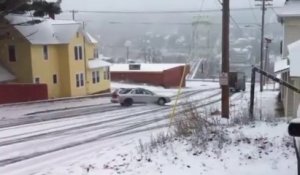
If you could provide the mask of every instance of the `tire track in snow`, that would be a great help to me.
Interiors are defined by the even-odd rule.
[[[15,157],[2,160],[0,160],[0,166],[3,166],[19,162],[28,159],[40,156],[65,149],[74,147],[99,140],[107,137],[111,137],[111,136],[129,131],[135,129],[152,124],[159,121],[167,119],[169,115],[167,114],[168,115],[163,115],[162,117],[149,120],[150,121],[143,121],[133,124],[124,127],[116,130],[107,132],[99,135],[95,137],[84,140],[82,140],[64,145],[59,147],[50,149],[46,151],[35,152],[35,153],[23,156]],[[219,97],[217,100],[214,100],[205,104],[200,105],[205,106],[220,101]],[[178,113],[184,113],[184,109],[183,111],[178,111]],[[219,93],[218,93],[213,96],[215,96],[219,95]],[[152,111],[150,111],[146,113],[152,113]]]
[[[108,103],[110,104],[89,105],[76,107],[66,108],[60,108],[56,110],[42,111],[27,114],[28,117],[11,120],[3,121],[0,124],[0,129],[3,128],[18,126],[29,124],[36,123],[44,122],[52,120],[58,120],[75,117],[85,115],[95,114],[109,111],[113,111],[121,109],[119,105]],[[209,89],[204,89],[192,91],[187,91],[183,92],[179,98],[180,99],[185,99],[199,93],[210,91],[218,89],[219,88],[213,88]],[[176,95],[170,97],[173,101],[176,97]],[[136,104],[135,107],[137,106]]]
[[[158,106],[158,107],[145,110],[136,112],[137,113],[132,113],[132,109],[124,108],[125,109],[131,112],[131,114],[129,115],[124,116],[123,112],[119,112],[123,114],[121,114],[116,117],[115,113],[113,119],[105,120],[98,119],[94,122],[83,125],[71,127],[61,127],[46,129],[42,129],[37,131],[29,132],[24,133],[11,136],[12,135],[5,137],[1,137],[0,140],[2,139],[3,140],[9,138],[25,136],[26,137],[21,138],[13,139],[0,142],[0,146],[5,146],[11,144],[18,143],[35,139],[42,138],[46,136],[56,136],[70,131],[77,130],[84,128],[90,128],[96,126],[114,122],[118,121],[131,119],[134,120],[140,116],[148,114],[157,112],[160,113],[164,111],[169,111],[171,107],[167,106]],[[218,92],[213,94],[202,99],[195,100],[192,102],[204,101],[202,100],[208,99],[220,94],[220,92]],[[187,105],[191,102],[182,102],[178,104],[181,105]],[[132,121],[128,120],[130,121],[122,121],[123,123],[127,123]],[[25,135],[35,134],[33,133],[37,133],[36,135],[28,136]],[[105,118],[106,116],[105,114],[102,114],[102,118]],[[54,129],[61,129],[59,130],[51,131]],[[108,118],[111,114],[107,114]],[[44,133],[38,133],[42,131]]]

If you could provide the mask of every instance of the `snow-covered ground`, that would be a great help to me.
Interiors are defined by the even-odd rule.
[[[130,108],[123,108],[116,104],[110,104],[109,98],[96,98],[23,105],[13,105],[0,108],[0,114],[2,118],[2,124],[14,124],[10,126],[0,125],[0,174],[11,175],[55,175],[134,174],[208,174],[229,174],[233,175],[248,174],[296,174],[296,160],[291,139],[287,133],[287,122],[283,119],[274,119],[277,114],[274,110],[276,103],[277,91],[268,91],[256,94],[255,114],[259,120],[253,124],[240,126],[232,125],[227,121],[223,122],[230,142],[226,142],[221,149],[210,143],[206,151],[191,146],[186,139],[177,139],[173,138],[166,144],[154,150],[151,154],[148,152],[140,153],[138,148],[141,139],[143,144],[147,144],[152,136],[155,137],[162,132],[170,132],[170,115],[172,111],[172,103],[164,107],[153,105],[137,105]],[[180,113],[185,109],[186,101],[190,101],[194,105],[202,109],[208,109],[216,113],[212,114],[218,118],[220,106],[220,95],[219,84],[213,82],[187,81],[187,87],[183,89],[176,112]],[[231,95],[231,116],[236,118],[244,115],[249,102],[249,92],[242,92]],[[155,92],[175,97],[178,91],[177,89],[167,89],[145,85],[137,85],[117,83],[113,83],[112,88],[125,87],[144,87]],[[12,121],[7,118],[17,119]]]
[[[157,175],[161,174],[168,175],[178,174],[199,175],[214,175],[218,174],[223,175],[264,175],[266,174],[279,175],[287,174],[292,175],[296,175],[296,160],[292,143],[285,132],[287,125],[286,123],[270,123],[258,122],[255,125],[229,128],[228,130],[232,143],[225,144],[222,148],[218,148],[214,143],[210,143],[208,149],[204,151],[191,146],[185,139],[180,139],[174,140],[147,153],[140,153],[138,150],[138,142],[130,141],[122,142],[117,146],[96,152],[93,156],[84,160],[58,166],[54,168],[49,168],[35,175],[80,175],[84,174],[89,175],[111,175],[115,174],[136,175],[144,174],[147,175]]]

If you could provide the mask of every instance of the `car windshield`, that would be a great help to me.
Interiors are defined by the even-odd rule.
[[[124,88],[120,89],[118,93],[121,94],[125,94],[129,93],[132,89],[128,88]]]
[[[155,95],[155,93],[151,91],[144,89],[143,88],[144,94],[151,95]]]

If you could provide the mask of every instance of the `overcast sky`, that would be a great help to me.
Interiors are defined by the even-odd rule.
[[[203,9],[208,9],[217,8],[221,7],[217,0],[62,0],[62,10],[70,10],[74,9],[79,10],[124,10],[131,11],[135,10],[139,11],[150,10],[197,10],[201,9],[202,3],[203,1]],[[230,0],[231,6],[233,8],[245,7],[254,6],[256,0]],[[284,4],[285,0],[273,0],[274,6],[281,6]]]

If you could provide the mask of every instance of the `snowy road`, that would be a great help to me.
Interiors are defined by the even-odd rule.
[[[164,128],[168,126],[172,105],[165,106],[147,105],[135,105],[129,108],[125,108],[121,107],[117,104],[108,104],[82,106],[72,108],[47,111],[40,111],[29,114],[21,120],[15,120],[0,125],[0,174],[25,174],[28,172],[33,172],[38,169],[46,167],[52,163],[72,159],[89,153],[91,149],[95,149],[105,145],[110,145],[112,146],[121,140],[138,133],[160,128]],[[198,106],[206,106],[220,101],[220,89],[211,88],[210,89],[190,91],[184,92],[179,102],[180,106],[177,110],[178,113],[184,112],[186,105],[189,105],[188,99]]]

